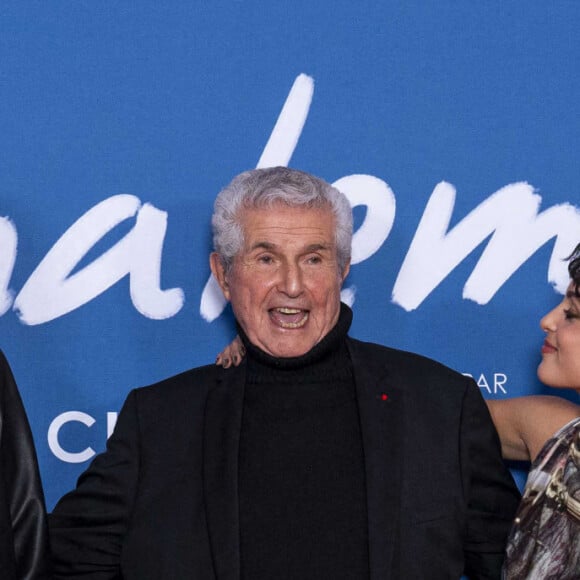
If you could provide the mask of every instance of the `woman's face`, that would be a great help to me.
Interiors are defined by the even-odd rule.
[[[541,327],[546,333],[546,339],[542,347],[542,361],[538,368],[538,376],[542,382],[552,387],[576,389],[580,394],[580,299],[575,295],[574,285],[570,284],[566,295],[560,304],[542,318],[540,323]]]

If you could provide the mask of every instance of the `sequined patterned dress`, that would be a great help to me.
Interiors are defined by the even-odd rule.
[[[503,572],[503,580],[580,580],[580,417],[560,429],[544,446],[531,467],[522,500],[509,537]]]

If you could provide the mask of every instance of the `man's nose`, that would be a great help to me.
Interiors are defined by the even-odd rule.
[[[291,297],[297,297],[303,292],[303,273],[298,264],[286,264],[281,268],[279,286],[279,290]]]

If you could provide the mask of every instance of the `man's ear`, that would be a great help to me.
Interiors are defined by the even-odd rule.
[[[344,282],[350,270],[350,259],[346,264],[341,275],[341,283],[345,283]]]
[[[230,295],[225,268],[222,262],[221,258],[217,252],[212,252],[209,259],[211,272],[217,281],[225,297],[229,301],[230,299]]]

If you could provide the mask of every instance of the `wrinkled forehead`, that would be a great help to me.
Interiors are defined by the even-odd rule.
[[[325,208],[311,208],[300,206],[277,205],[276,207],[246,210],[240,220],[243,241],[240,250],[245,253],[261,248],[285,252],[289,254],[316,251],[329,252],[338,263],[338,252],[335,217],[332,211]]]

